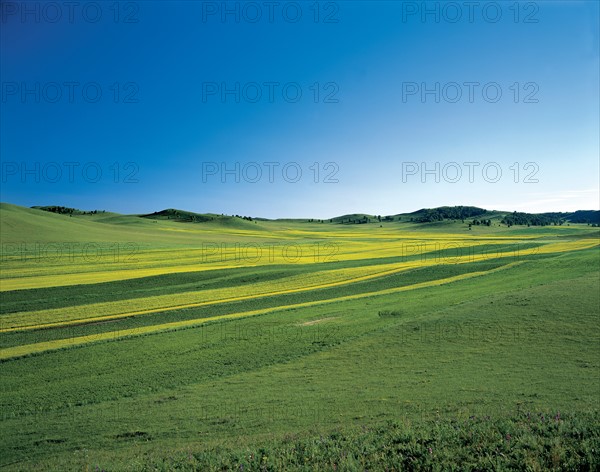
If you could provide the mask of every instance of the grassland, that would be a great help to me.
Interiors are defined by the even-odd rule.
[[[417,224],[397,221],[358,225],[221,218],[196,223],[110,214],[68,216],[1,204],[2,252],[0,323],[0,466],[10,470],[388,470],[451,468],[459,457],[467,469],[596,470],[600,467],[600,261],[598,229],[580,225],[533,228],[492,225],[471,228],[460,222]]]

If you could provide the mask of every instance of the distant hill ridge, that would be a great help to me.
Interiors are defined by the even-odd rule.
[[[314,219],[289,219],[289,221],[298,221],[346,224],[359,224],[398,221],[418,223],[433,223],[448,220],[467,222],[471,224],[490,224],[492,219],[508,226],[518,225],[531,226],[560,225],[567,223],[574,223],[596,225],[600,225],[600,210],[578,210],[574,212],[550,212],[533,214],[523,212],[491,211],[482,208],[471,206],[443,206],[435,208],[425,208],[409,213],[383,216],[358,213],[344,215],[324,220]],[[264,218],[235,215],[204,214],[170,208],[148,214],[134,215],[142,218],[160,220],[171,220],[180,222],[199,223],[217,221],[225,223],[233,219],[268,221]],[[101,213],[105,210],[84,211],[73,208],[61,206],[35,206],[31,208],[55,213],[69,215],[87,215]]]

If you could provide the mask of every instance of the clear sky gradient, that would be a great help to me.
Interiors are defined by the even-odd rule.
[[[0,147],[2,166],[1,201],[24,205],[56,205],[139,214],[169,208],[250,216],[327,218],[348,213],[393,214],[444,205],[473,205],[491,209],[541,212],[599,208],[599,3],[595,1],[487,2],[361,2],[201,2],[197,1],[81,2],[76,7],[66,2],[2,2],[0,69],[2,85]]]

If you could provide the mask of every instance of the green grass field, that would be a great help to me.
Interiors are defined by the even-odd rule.
[[[66,216],[1,203],[2,269],[0,275],[0,469],[11,470],[450,470],[506,470],[600,470],[600,231],[587,225],[507,228],[498,224],[471,228],[460,222],[417,224],[398,221],[356,225],[291,221],[250,221],[223,216],[199,223],[108,214]]]

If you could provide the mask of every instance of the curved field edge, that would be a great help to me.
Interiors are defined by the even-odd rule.
[[[71,324],[82,324],[93,317],[83,317],[81,312],[88,310],[95,312],[102,311],[107,314],[94,316],[95,321],[103,321],[169,311],[206,306],[219,303],[227,303],[291,293],[309,292],[313,290],[350,284],[425,266],[436,266],[434,261],[365,266],[361,266],[350,269],[340,269],[326,270],[304,276],[292,276],[284,278],[282,282],[262,282],[236,289],[243,294],[231,297],[232,288],[220,289],[196,292],[188,292],[177,296],[167,295],[144,298],[137,303],[143,306],[147,304],[147,308],[123,312],[130,304],[129,300],[92,305],[77,306],[61,309],[56,309],[2,316],[0,332],[9,332],[17,330],[64,326]],[[553,243],[535,249],[535,254],[546,255],[564,253],[570,250],[584,250],[592,248],[598,244],[594,241],[581,240],[567,243]],[[489,256],[458,256],[453,264],[462,264],[489,260]],[[173,305],[176,300],[182,298],[187,302]],[[63,319],[49,322],[59,316]],[[203,298],[204,301],[196,302],[197,298]],[[281,287],[273,291],[276,286]]]
[[[412,285],[423,282],[479,271],[485,271],[505,265],[508,261],[492,261],[469,264],[449,265],[412,269],[393,275],[345,286],[295,294],[288,294],[242,302],[237,302],[169,312],[167,321],[162,313],[151,314],[139,317],[125,318],[97,323],[92,320],[82,324],[38,330],[17,331],[0,335],[0,350],[16,346],[69,338],[73,338],[112,331],[119,331],[165,323],[166,321],[173,322],[204,318],[266,308],[273,308],[284,305],[291,305],[311,301],[323,300],[342,296]]]
[[[330,262],[358,260],[373,256],[380,251],[379,258],[384,259],[407,251],[411,252],[420,251],[424,254],[438,252],[442,243],[448,248],[478,246],[482,248],[487,245],[501,245],[510,242],[518,242],[522,244],[521,256],[538,253],[561,252],[598,246],[598,238],[569,238],[565,241],[557,241],[541,239],[535,241],[534,236],[492,238],[484,236],[473,238],[444,238],[438,234],[437,240],[428,238],[420,240],[411,239],[388,242],[385,251],[380,250],[380,242],[375,238],[357,244],[350,241],[339,240],[334,232],[330,235],[332,240],[320,240],[319,244],[344,248],[344,252],[334,256],[309,254],[296,262],[282,256],[272,260],[265,256],[254,261],[252,257],[235,257],[231,260],[212,262],[202,262],[205,254],[202,249],[193,248],[183,251],[173,248],[174,253],[181,252],[184,258],[190,251],[198,253],[199,262],[187,262],[182,265],[165,265],[165,261],[151,259],[144,264],[136,259],[111,263],[104,263],[97,261],[78,264],[72,263],[44,264],[28,261],[13,267],[3,254],[2,260],[7,270],[0,280],[0,292],[38,288],[73,285],[73,279],[78,284],[92,284],[170,274],[184,273],[192,271],[207,271],[248,267],[268,267],[274,264],[305,263],[318,264]],[[542,243],[541,252],[535,247],[529,245],[534,242]],[[150,258],[155,254],[152,250],[144,255]],[[369,237],[369,233],[360,233],[361,238]],[[6,277],[6,273],[13,274],[18,277]],[[155,266],[148,268],[140,267],[148,264]],[[387,238],[401,236],[387,234]],[[485,251],[479,257],[488,257]],[[26,269],[19,268],[24,264]],[[348,245],[351,249],[345,249]]]
[[[173,310],[169,312],[169,324],[174,327],[177,322],[201,323],[210,319],[227,319],[223,315],[234,315],[238,313],[250,311],[258,314],[263,309],[265,313],[283,306],[301,306],[306,301],[312,301],[326,303],[328,299],[340,299],[340,295],[355,294],[359,295],[393,287],[402,287],[412,285],[419,288],[418,283],[444,278],[471,272],[486,271],[499,267],[510,260],[497,259],[484,263],[459,264],[448,264],[416,268],[403,271],[391,278],[391,276],[370,279],[370,281],[357,282],[353,285],[345,285],[344,290],[330,288],[301,293],[295,295],[291,294],[255,299],[252,304],[253,310],[245,310],[248,301],[207,305],[201,308]],[[17,346],[38,344],[44,342],[66,340],[101,339],[151,331],[153,326],[165,324],[164,314],[160,312],[139,317],[122,317],[100,320],[94,318],[68,323],[58,323],[45,329],[37,330],[31,328],[23,330],[15,329],[5,331],[0,339],[0,351]],[[539,263],[546,264],[546,267],[555,267],[556,263],[550,262],[547,258],[563,257],[567,254],[557,255],[537,256],[524,261],[533,272],[532,276],[546,271]],[[586,269],[586,254],[595,254],[595,250],[589,249],[567,255],[572,258],[575,253],[582,264],[577,270]],[[104,334],[110,332],[114,335]]]
[[[453,263],[456,259],[456,252],[452,248],[414,255],[404,254],[375,259],[366,257],[360,259],[334,262],[323,264],[274,264],[267,267],[240,267],[232,269],[217,269],[209,271],[198,271],[168,274],[101,283],[26,289],[1,292],[3,302],[0,308],[0,314],[36,311],[81,304],[91,304],[109,301],[126,300],[132,301],[154,295],[177,294],[192,291],[199,288],[223,288],[234,285],[266,281],[285,276],[307,274],[320,270],[350,269],[361,266],[432,260],[442,263]],[[488,260],[497,259],[499,253],[503,255],[509,253],[513,256],[506,260],[514,260],[526,256],[535,256],[535,254],[523,254],[525,249],[535,250],[540,243],[515,244],[499,244],[492,253],[488,254]],[[475,246],[467,246],[465,250],[470,253],[475,252]]]
[[[64,340],[58,340],[14,347],[0,350],[0,360],[2,360],[69,347],[73,347],[95,342],[156,333],[200,326],[205,323],[253,316],[299,308],[309,307],[326,304],[392,294],[413,290],[443,285],[475,277],[485,276],[500,270],[505,270],[518,265],[523,262],[514,262],[498,268],[485,271],[472,272],[452,277],[424,282],[407,286],[345,296],[316,301],[306,302],[297,304],[210,317],[155,325],[118,331],[78,337]],[[113,319],[108,316],[100,319]]]

